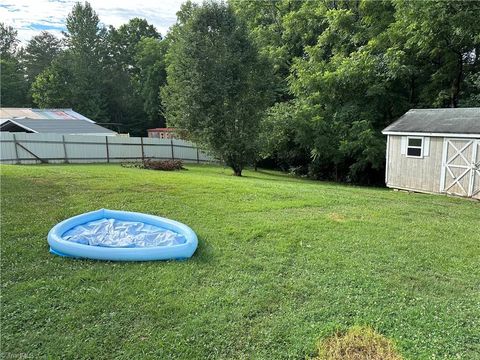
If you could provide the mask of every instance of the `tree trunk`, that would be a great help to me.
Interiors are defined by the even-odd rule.
[[[409,99],[410,104],[415,104],[415,100],[414,102],[415,96],[415,78],[416,77],[412,76],[410,82],[410,94]]]
[[[236,168],[233,168],[234,174],[234,176],[242,176],[242,169],[238,167],[234,167]]]
[[[233,175],[236,176],[242,176],[242,170],[243,170],[241,165],[240,165],[234,161],[228,161],[227,163],[229,167],[233,170]]]
[[[457,66],[457,72],[455,77],[452,82],[451,90],[450,103],[450,107],[454,108],[458,107],[458,103],[460,90],[460,86],[463,76],[463,59],[462,54],[460,54],[458,59]]]

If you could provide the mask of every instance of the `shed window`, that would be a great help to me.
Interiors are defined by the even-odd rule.
[[[407,140],[407,156],[412,157],[416,157],[421,158],[423,154],[422,155],[423,149],[423,138],[419,137],[408,137]]]

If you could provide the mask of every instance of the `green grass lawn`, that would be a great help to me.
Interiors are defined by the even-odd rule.
[[[1,320],[1,346],[4,358],[49,357],[53,358],[268,359],[301,359],[314,354],[317,340],[354,325],[367,325],[393,340],[405,359],[480,359],[480,203],[458,198],[395,192],[386,189],[357,187],[296,179],[278,173],[246,171],[243,178],[232,177],[230,170],[219,167],[188,166],[188,171],[166,172],[123,168],[117,165],[1,166],[1,275],[2,297]],[[199,246],[192,259],[185,261],[135,263],[114,263],[63,258],[49,254],[46,236],[51,227],[67,217],[100,208],[145,212],[175,219],[190,225],[199,235]]]

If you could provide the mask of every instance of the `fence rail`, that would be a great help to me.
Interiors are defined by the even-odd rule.
[[[0,163],[9,164],[61,163],[103,163],[146,160],[144,159],[173,159],[199,163],[215,161],[211,157],[194,144],[184,140],[134,137],[124,137],[80,135],[39,134],[17,133],[0,132]]]

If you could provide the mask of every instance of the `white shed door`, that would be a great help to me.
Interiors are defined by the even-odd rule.
[[[450,194],[471,197],[477,197],[480,193],[480,139],[461,139],[445,138],[444,142],[440,191]]]

